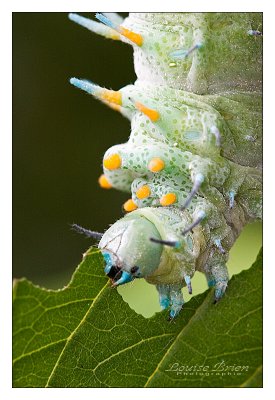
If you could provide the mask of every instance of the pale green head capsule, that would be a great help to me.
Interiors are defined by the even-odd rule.
[[[146,219],[132,213],[115,223],[105,232],[98,245],[101,250],[106,262],[105,272],[113,280],[115,285],[126,283],[135,278],[141,278],[152,274],[158,268],[163,248],[161,244],[156,244],[150,241],[150,237],[161,239],[158,231],[153,223]]]

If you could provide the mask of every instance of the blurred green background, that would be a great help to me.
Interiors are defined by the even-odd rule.
[[[87,78],[99,84],[115,90],[135,81],[131,47],[123,43],[102,38],[68,20],[66,13],[13,13],[13,276],[17,278],[24,276],[37,284],[50,288],[61,288],[68,282],[77,264],[81,261],[82,255],[91,244],[88,239],[71,231],[69,224],[75,222],[85,227],[101,231],[122,216],[121,205],[130,196],[114,190],[105,191],[99,188],[97,180],[102,171],[102,156],[110,146],[127,141],[130,130],[129,122],[120,115],[69,84],[69,77]],[[249,267],[256,257],[262,241],[262,227],[259,222],[246,227],[232,251],[229,263],[230,275]],[[149,316],[159,309],[156,290],[141,279],[118,289],[125,300],[137,311]],[[204,277],[197,272],[192,284],[196,295],[206,289]],[[93,17],[93,13],[80,13],[84,16]],[[189,299],[185,291],[184,296]]]

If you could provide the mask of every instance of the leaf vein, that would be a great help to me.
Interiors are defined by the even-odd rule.
[[[109,286],[109,282],[107,282],[101,289],[97,295],[89,308],[83,317],[78,325],[72,332],[66,340],[66,341],[62,350],[52,370],[51,374],[50,374],[45,387],[49,387],[49,384],[52,377],[57,367],[66,348],[73,336],[84,322],[87,316],[93,307],[94,305],[105,289],[106,288]]]

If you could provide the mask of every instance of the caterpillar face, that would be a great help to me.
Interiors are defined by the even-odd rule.
[[[110,260],[108,265],[115,266],[122,272],[122,279],[116,281],[115,285],[125,283],[125,278],[127,281],[136,278],[145,277],[152,274],[159,266],[162,249],[161,245],[152,243],[149,239],[151,236],[161,240],[159,233],[154,224],[147,219],[131,213],[126,217],[112,225],[105,233],[100,241],[99,246],[103,253],[109,255]]]
[[[192,292],[191,279],[196,270],[204,272],[210,286],[215,285],[215,301],[219,300],[225,292],[228,280],[226,264],[229,251],[245,223],[262,216],[261,149],[262,144],[261,121],[261,71],[262,67],[261,20],[261,13],[146,13],[132,14],[124,20],[116,14],[96,14],[99,23],[70,13],[70,18],[91,30],[106,37],[127,42],[133,46],[135,70],[138,78],[136,82],[117,91],[109,90],[88,81],[72,78],[70,83],[87,92],[120,113],[131,121],[131,133],[127,143],[113,145],[105,154],[103,160],[103,174],[99,179],[100,187],[108,189],[112,187],[130,193],[130,198],[124,205],[124,210],[129,213],[105,232],[99,244],[106,262],[105,271],[115,286],[142,277],[157,287],[162,308],[170,307],[170,318],[176,317],[184,302],[180,291],[185,284]]]

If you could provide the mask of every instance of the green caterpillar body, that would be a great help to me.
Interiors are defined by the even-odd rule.
[[[204,272],[209,285],[215,287],[215,301],[219,300],[224,293],[228,282],[227,261],[229,251],[245,224],[262,216],[262,177],[261,173],[262,119],[261,69],[262,63],[261,13],[182,13],[174,14],[146,13],[132,14],[123,21],[117,14],[106,15],[96,14],[101,23],[87,20],[75,14],[70,14],[71,19],[104,36],[125,41],[133,45],[135,69],[138,81],[116,92],[102,88],[92,83],[72,78],[71,83],[93,95],[131,120],[131,133],[127,143],[114,146],[107,151],[103,160],[104,173],[99,180],[102,187],[114,188],[131,193],[131,199],[123,206],[129,213],[110,227],[98,243],[106,262],[105,272],[112,279],[114,287],[142,277],[157,287],[162,308],[170,308],[170,318],[175,318],[184,303],[181,290],[185,284],[192,293],[191,279],[196,270]]]

